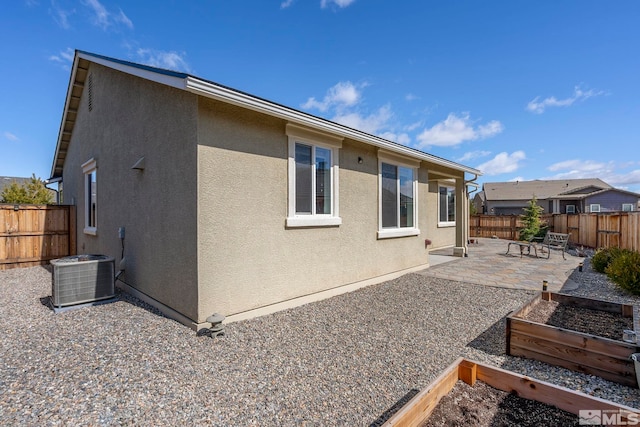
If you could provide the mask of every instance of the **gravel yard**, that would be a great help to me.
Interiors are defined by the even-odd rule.
[[[43,302],[51,293],[51,274],[43,267],[0,271],[0,312],[3,328],[0,338],[0,425],[356,425],[380,425],[405,401],[433,380],[460,355],[640,409],[640,391],[596,378],[529,360],[505,356],[504,316],[531,299],[534,292],[468,284],[413,274],[337,297],[247,321],[227,324],[226,336],[213,339],[196,336],[192,330],[162,316],[151,307],[123,292],[115,303],[55,314]],[[583,272],[571,275],[573,280],[584,284],[569,294],[636,304],[640,302],[615,290],[602,276],[591,272],[587,263]]]

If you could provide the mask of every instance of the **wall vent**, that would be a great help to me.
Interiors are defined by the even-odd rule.
[[[93,81],[92,72],[88,77],[88,110],[92,112],[93,106]]]
[[[114,297],[115,293],[114,266],[114,258],[102,255],[78,255],[52,260],[52,301],[54,308],[58,308],[78,304],[94,302]]]

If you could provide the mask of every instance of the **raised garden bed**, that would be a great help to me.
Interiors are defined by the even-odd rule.
[[[637,329],[638,318],[634,319],[634,309],[632,305],[621,304],[548,292],[541,292],[528,303],[508,316],[506,325],[507,354],[529,358],[581,372],[597,376],[632,387],[638,387],[633,360],[629,360],[631,354],[640,352],[640,348],[636,344],[622,341],[623,329]]]
[[[611,402],[501,369],[460,358],[451,365],[433,382],[414,397],[382,426],[385,427],[443,425],[496,425],[499,420],[494,414],[500,412],[510,415],[508,425],[536,425],[536,420],[531,420],[532,416],[545,416],[545,425],[565,425],[568,420],[577,426],[580,416],[601,415],[614,418],[621,423],[640,421],[640,412],[636,409]],[[483,395],[494,392],[485,390],[486,386],[509,394],[493,400],[499,408],[486,408],[487,417],[481,418],[463,409],[467,407],[465,402],[458,401],[453,404],[445,403],[450,394],[456,394],[456,398],[461,395],[457,389],[462,389],[462,394],[472,394],[476,390]],[[459,380],[467,384],[472,388],[460,384]],[[509,411],[511,405],[518,411]],[[522,407],[528,407],[528,411],[522,411]],[[526,402],[516,401],[523,398]],[[432,415],[438,419],[429,419]],[[444,407],[439,406],[442,401]]]

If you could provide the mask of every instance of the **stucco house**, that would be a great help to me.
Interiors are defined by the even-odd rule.
[[[475,195],[473,201],[476,212],[491,215],[506,215],[521,214],[531,199],[535,196],[538,204],[544,209],[544,213],[556,213],[569,214],[599,212],[637,211],[639,205],[640,194],[615,188],[598,178],[588,179],[550,180],[517,181],[509,182],[490,182],[484,183],[480,192]]]
[[[63,203],[77,205],[77,252],[115,256],[117,265],[124,252],[119,285],[154,304],[170,316],[197,329],[206,326],[206,317],[219,312],[230,321],[259,315],[352,290],[428,267],[431,249],[449,247],[457,255],[466,255],[468,235],[467,187],[481,174],[478,170],[187,74],[155,68],[76,50],[50,178],[61,180]],[[118,229],[125,229],[124,251]]]

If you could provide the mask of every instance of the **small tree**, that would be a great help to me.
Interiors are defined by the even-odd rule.
[[[29,181],[21,185],[17,184],[15,181],[5,188],[0,195],[0,203],[23,204],[49,204],[53,203],[53,197],[51,191],[45,187],[44,182],[33,174]]]
[[[535,194],[526,208],[523,208],[524,213],[521,217],[524,223],[525,227],[520,230],[519,238],[524,241],[528,241],[537,236],[543,231],[545,230],[545,224],[541,219],[541,215],[544,209],[537,204],[537,200]]]

